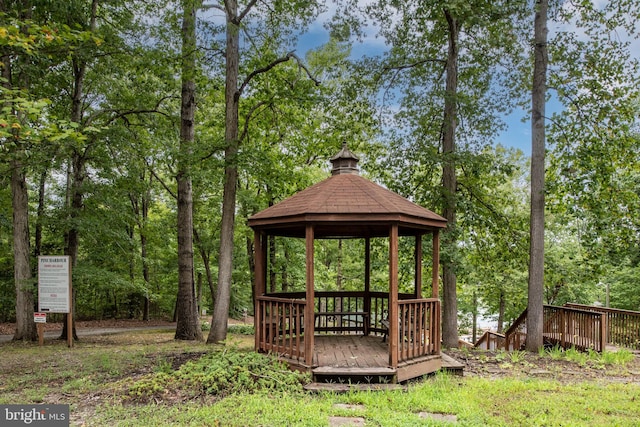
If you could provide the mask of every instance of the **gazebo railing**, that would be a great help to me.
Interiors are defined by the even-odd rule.
[[[409,299],[398,301],[399,332],[398,337],[399,341],[398,346],[398,362],[408,361],[423,356],[440,354],[440,301],[437,299]]]
[[[314,303],[315,331],[321,333],[368,333],[383,334],[388,332],[382,322],[388,314],[388,294],[380,292],[370,292],[368,301],[363,292],[316,292]],[[306,305],[302,293],[280,294],[287,297],[261,296],[257,298],[260,309],[260,320],[257,324],[257,335],[259,351],[271,352],[297,360],[305,361],[304,336],[304,313]],[[401,295],[398,304],[398,362],[404,362],[424,356],[440,354],[440,301],[436,299],[410,299],[408,295]]]
[[[276,353],[297,360],[304,360],[304,344],[303,340],[304,326],[304,313],[306,304],[305,300],[272,297],[268,296],[259,296],[257,300],[260,307],[260,314],[261,318],[256,332],[258,336],[259,350]]]
[[[354,333],[366,335],[373,333],[379,335],[387,334],[387,330],[382,321],[388,317],[388,293],[376,291],[367,293],[363,291],[316,291],[314,300],[315,333]],[[271,294],[263,298],[273,298],[288,301],[304,301],[305,292],[288,292]],[[399,301],[407,301],[416,298],[411,294],[399,294]]]
[[[383,320],[387,319],[389,307],[388,304],[388,293],[384,292],[370,292],[370,326],[369,331],[378,334],[386,334],[387,330],[382,323]]]
[[[369,312],[366,306],[366,294],[363,292],[353,292],[335,291],[333,292],[316,292],[314,300],[315,332],[318,333],[362,333],[366,335],[369,329]]]

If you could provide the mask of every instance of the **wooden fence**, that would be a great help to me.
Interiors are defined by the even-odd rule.
[[[569,303],[564,305],[567,307],[603,313],[606,315],[606,342],[611,345],[640,350],[640,312],[620,309],[582,305],[578,304]]]
[[[522,313],[505,332],[504,347],[507,350],[519,350],[523,348],[525,343],[526,337],[526,328],[527,310],[525,309]]]
[[[545,339],[552,344],[557,344],[564,348],[574,347],[581,350],[586,350],[591,349],[601,353],[606,348],[606,316],[602,313],[574,308],[550,306],[544,305],[544,325],[543,332]]]
[[[545,305],[543,309],[543,336],[546,343],[560,346],[564,348],[574,347],[583,350],[592,349],[601,353],[606,347],[606,317],[604,313],[576,308]],[[505,341],[504,348],[508,350],[519,350],[524,348],[527,330],[527,312],[526,309],[505,333]]]

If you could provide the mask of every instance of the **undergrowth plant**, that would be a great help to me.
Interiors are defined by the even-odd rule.
[[[228,326],[228,333],[232,334],[245,335],[254,335],[254,329],[253,325],[245,324],[234,324]]]
[[[582,367],[589,366],[597,368],[602,368],[613,365],[620,366],[624,366],[631,362],[635,357],[633,353],[627,349],[622,348],[615,351],[608,351],[598,352],[592,349],[585,352],[578,350],[574,347],[565,350],[556,345],[556,346],[539,351],[540,356],[547,356],[554,360],[566,360],[577,364]]]
[[[574,346],[564,351],[564,356],[566,360],[576,363],[581,366],[584,367],[589,359],[588,353],[577,350]]]
[[[560,360],[564,358],[564,352],[562,348],[557,345],[550,348],[543,350],[544,354],[549,356],[552,360]]]
[[[521,363],[525,361],[526,359],[526,351],[517,350],[509,353],[509,357],[512,363]]]
[[[635,356],[630,350],[622,348],[616,351],[606,351],[598,354],[601,361],[605,364],[610,365],[619,365],[624,366],[628,364],[634,360]]]
[[[301,392],[303,384],[309,382],[309,375],[289,370],[286,364],[273,357],[253,352],[227,348],[223,350],[210,353],[197,360],[187,362],[174,372],[159,372],[141,379],[130,385],[128,391],[128,396],[132,401],[142,403],[153,400],[160,401],[169,395],[178,395],[188,399],[205,396],[220,398],[236,393],[253,393],[266,390],[277,392]]]

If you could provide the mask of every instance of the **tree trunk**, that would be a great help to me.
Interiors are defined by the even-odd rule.
[[[547,18],[548,0],[537,0],[534,27],[534,62],[532,97],[532,145],[531,168],[531,205],[530,228],[530,249],[527,318],[527,328],[526,351],[537,352],[543,345],[543,307],[544,285],[544,213],[545,201],[544,197],[545,169],[545,108],[547,61]]]
[[[149,264],[147,250],[147,246],[146,225],[148,220],[149,200],[149,196],[148,192],[145,192],[142,197],[142,205],[140,235],[142,266],[143,279],[145,284],[145,293],[143,303],[143,313],[142,318],[145,322],[149,320],[150,302],[149,294],[150,280]]]
[[[238,5],[236,0],[227,0],[225,4],[227,13],[226,46],[225,122],[225,135],[226,147],[224,156],[225,160],[225,170],[223,194],[223,202],[220,241],[218,283],[211,328],[207,341],[209,343],[217,343],[226,339],[230,300],[233,263],[234,229],[238,172],[237,167],[237,158],[239,146],[238,135],[238,107],[240,94],[238,90],[239,55],[239,36]]]
[[[504,328],[505,308],[505,298],[504,291],[501,290],[499,297],[499,309],[498,316],[497,333],[503,333]]]
[[[44,219],[45,211],[45,203],[46,183],[46,179],[48,175],[48,168],[45,168],[40,175],[38,189],[38,201],[36,222],[35,226],[35,230],[34,255],[36,258],[41,255],[42,245],[42,223]]]
[[[34,309],[34,287],[30,265],[30,255],[28,213],[28,196],[26,180],[22,165],[18,159],[11,162],[12,172],[11,186],[12,194],[13,223],[14,278],[16,291],[16,328],[13,340],[20,340],[33,341],[37,339],[37,332],[33,317]]]
[[[83,151],[79,149],[74,149],[70,165],[71,169],[68,174],[71,178],[67,189],[70,199],[69,228],[66,233],[65,239],[66,243],[65,254],[69,256],[72,269],[76,267],[79,244],[79,230],[77,223],[83,208],[83,186],[86,175],[86,163],[89,146]],[[82,120],[84,85],[87,68],[87,62],[75,56],[72,60],[72,66],[74,81],[71,110],[71,121],[80,125]],[[96,23],[98,0],[91,0],[91,11],[89,27],[91,32],[95,31]],[[68,340],[68,314],[65,314],[60,340]],[[72,317],[72,335],[74,340],[78,339],[75,327],[75,322]],[[73,291],[71,304],[74,308],[75,291]]]
[[[282,291],[287,292],[289,288],[288,266],[290,265],[291,259],[291,255],[287,245],[285,244],[283,247],[285,261],[282,268],[281,278],[282,284]]]
[[[457,21],[446,8],[445,13],[448,24],[449,35],[448,54],[446,69],[446,82],[443,133],[443,155],[444,159],[443,168],[444,216],[448,223],[443,240],[447,241],[448,251],[455,251],[456,219],[456,193],[457,183],[455,167],[455,134],[457,122],[457,108],[456,103],[458,70],[457,66],[458,56],[458,38],[459,30]],[[458,348],[457,299],[456,276],[453,257],[443,257],[443,299],[442,332],[443,348]]]
[[[251,286],[251,296],[252,306],[251,313],[255,313],[255,252],[253,239],[246,237],[246,248],[248,259],[248,265],[250,274]]]
[[[70,227],[66,234],[66,243],[65,254],[69,256],[72,269],[76,267],[79,244],[80,231],[77,224],[83,208],[83,186],[86,175],[86,156],[87,152],[81,153],[75,150],[73,156],[71,163],[70,181],[67,183],[70,187],[68,192],[71,196],[69,214],[69,219]],[[68,314],[65,313],[62,332],[59,339],[64,340],[68,340]],[[81,111],[79,105],[72,115],[72,121],[79,123]],[[74,319],[72,319],[72,334],[74,340],[78,340]],[[77,80],[76,87],[82,86],[82,82],[83,77],[76,75]],[[72,292],[72,299],[75,298],[75,292]],[[75,305],[72,300],[72,307]]]
[[[475,343],[477,340],[477,334],[478,330],[477,326],[478,314],[478,301],[477,294],[476,290],[474,290],[472,296],[473,303],[472,322],[472,343]]]
[[[175,339],[186,340],[202,340],[202,334],[197,309],[197,301],[193,265],[193,210],[192,185],[189,167],[195,128],[195,60],[196,38],[196,0],[185,0],[184,5],[182,29],[182,94],[180,138],[180,161],[177,176],[177,211],[178,267],[178,290],[176,310],[176,318],[177,322]]]

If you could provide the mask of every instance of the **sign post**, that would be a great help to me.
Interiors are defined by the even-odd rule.
[[[67,338],[69,347],[73,347],[72,296],[71,271],[70,256],[39,256],[38,259],[39,312],[50,313],[67,313]]]
[[[34,322],[36,323],[37,327],[38,334],[39,340],[39,345],[42,346],[44,342],[44,326],[46,323],[46,313],[44,312],[35,312],[34,315]]]

